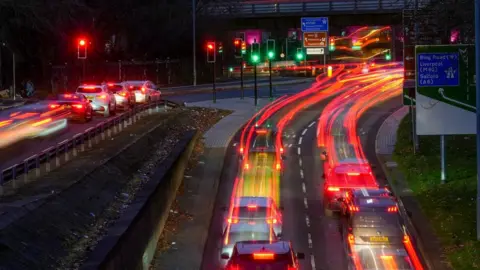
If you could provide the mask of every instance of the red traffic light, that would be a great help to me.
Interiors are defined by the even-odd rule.
[[[235,45],[240,45],[240,40],[236,39],[234,42]]]
[[[212,50],[214,50],[215,46],[216,45],[212,42],[208,42],[210,43],[207,43],[207,49]]]
[[[83,39],[82,38],[79,42],[80,47],[81,46],[85,46],[86,45],[86,41]]]

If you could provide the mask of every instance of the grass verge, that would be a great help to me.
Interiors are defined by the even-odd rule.
[[[397,135],[397,140],[393,158],[398,164],[405,177],[409,186],[413,191],[424,212],[442,243],[450,264],[452,268],[462,270],[480,269],[480,242],[476,241],[476,151],[475,136],[458,135],[445,137],[446,149],[446,167],[447,183],[443,185],[440,182],[440,136],[419,136],[419,153],[414,155],[411,140],[411,118],[408,114],[401,123]]]

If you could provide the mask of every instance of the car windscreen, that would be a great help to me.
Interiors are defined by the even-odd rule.
[[[123,86],[121,85],[114,84],[114,85],[109,84],[108,87],[108,89],[114,93],[118,92],[123,90]]]
[[[257,135],[253,143],[253,148],[269,148],[274,146],[273,139],[273,137],[269,135]]]
[[[270,234],[271,233],[262,231],[246,230],[247,231],[231,232],[230,231],[229,238],[229,242],[233,244],[237,242],[244,241],[251,241],[270,240]]]
[[[77,90],[77,92],[82,93],[100,93],[102,92],[102,88],[100,87],[79,87]]]
[[[286,270],[288,266],[293,266],[293,259],[291,253],[286,253],[284,254],[275,254],[272,260],[267,259],[257,259],[251,254],[244,254],[235,256],[232,260],[232,265],[239,266],[239,269],[246,270]]]
[[[233,210],[232,215],[237,217],[240,218],[266,218],[270,213],[269,208],[265,207],[252,207],[244,206],[242,207],[235,207]]]

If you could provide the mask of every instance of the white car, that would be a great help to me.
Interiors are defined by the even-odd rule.
[[[150,81],[146,80],[147,81],[125,81],[124,83],[127,87],[129,91],[134,93],[136,103],[147,103],[160,100],[160,98],[161,92],[159,91],[157,86]]]
[[[105,117],[109,117],[110,115],[114,115],[117,109],[116,100],[114,94],[110,91],[108,89],[106,85],[94,85],[84,84],[77,88],[76,92],[84,95],[91,103],[94,111],[102,113]]]

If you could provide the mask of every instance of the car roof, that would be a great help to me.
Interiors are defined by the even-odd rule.
[[[361,228],[366,226],[372,228],[376,227],[395,226],[399,226],[399,218],[398,214],[394,213],[380,212],[364,212],[360,211],[351,216],[353,223],[354,227],[360,226]]]
[[[364,165],[369,164],[368,160],[355,158],[346,158],[339,161],[339,164],[355,164]]]
[[[379,188],[375,189],[376,188],[360,188],[358,189],[354,189],[353,188],[352,193],[355,197],[359,198],[364,197],[362,198],[371,197],[389,197],[390,192],[387,190]]]
[[[144,84],[151,81],[147,80],[132,80],[130,81],[125,81],[122,83],[133,84]]]
[[[101,88],[102,88],[106,85],[98,84],[81,84],[83,85],[79,85],[78,88],[90,87]]]
[[[284,254],[290,252],[290,243],[286,241],[272,241],[274,242],[268,241],[240,241],[235,244],[237,251],[240,255],[252,254],[259,251],[267,251],[272,252],[276,254]]]
[[[270,224],[266,223],[260,223],[250,224],[242,222],[238,222],[240,223],[231,224],[230,227],[229,232],[232,233],[252,232],[261,233],[270,233],[272,229]]]
[[[250,196],[246,196],[244,197],[237,197],[236,200],[235,206],[238,207],[245,207],[249,205],[256,205],[262,207],[269,207],[273,200],[269,197],[258,197]]]

